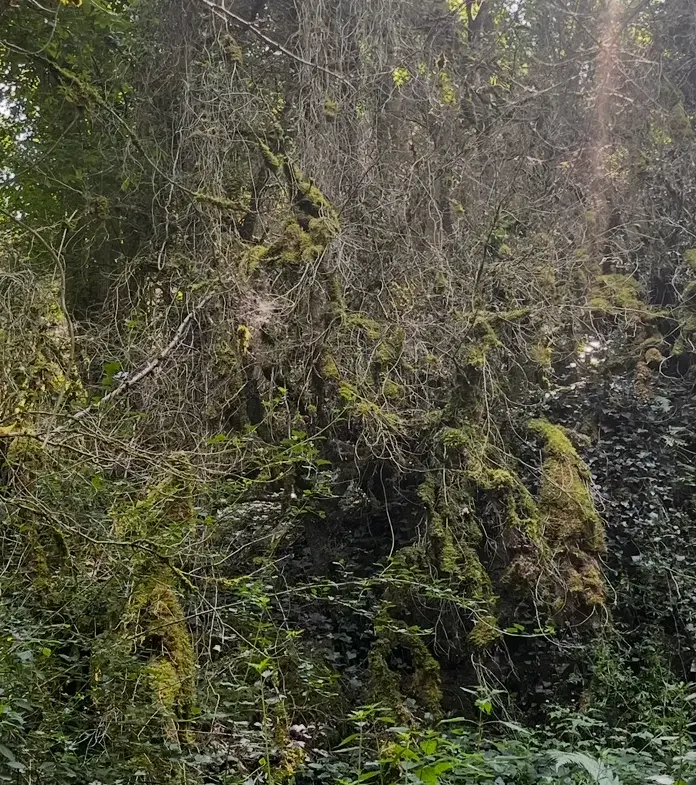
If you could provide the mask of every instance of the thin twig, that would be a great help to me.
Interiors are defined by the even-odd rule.
[[[300,63],[316,69],[339,80],[355,91],[354,85],[350,81],[340,74],[332,70],[301,57],[269,37],[253,24],[221,5],[215,3],[210,0],[203,0],[204,4],[210,8],[216,15],[225,17],[231,19],[244,27],[254,34],[274,49],[278,51]]]

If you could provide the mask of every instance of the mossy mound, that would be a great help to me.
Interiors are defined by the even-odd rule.
[[[605,601],[605,590],[598,559],[605,550],[604,528],[597,512],[588,486],[590,475],[587,467],[579,456],[563,428],[542,418],[529,422],[529,429],[543,440],[545,458],[542,468],[538,505],[541,527],[540,534],[543,541],[539,543],[542,551],[548,553],[558,578],[554,583],[556,596],[553,601],[558,610],[603,605]]]
[[[649,305],[641,298],[642,288],[639,282],[630,275],[616,274],[607,274],[596,277],[588,298],[588,306],[598,315],[615,315],[622,313],[644,315],[649,312]]]
[[[439,665],[429,650],[420,630],[402,626],[390,619],[376,628],[377,637],[370,650],[369,661],[372,693],[375,700],[394,707],[406,718],[410,715],[409,705],[414,708],[420,708],[436,716],[441,712],[442,691]]]

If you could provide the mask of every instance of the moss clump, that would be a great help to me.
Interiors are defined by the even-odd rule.
[[[329,121],[334,121],[337,117],[339,113],[340,109],[339,105],[333,98],[326,96],[324,103],[324,112],[325,118]]]
[[[354,327],[360,329],[369,340],[375,341],[379,340],[382,334],[382,327],[377,321],[364,314],[355,312],[345,314],[344,319],[345,326]]]
[[[386,399],[397,400],[403,398],[405,392],[404,387],[391,379],[387,378],[382,382],[382,392]]]
[[[484,491],[504,499],[507,528],[519,528],[536,542],[539,542],[539,514],[535,501],[516,473],[508,467],[497,465],[488,453],[492,452],[483,434],[476,427],[466,426],[459,428],[444,428],[439,435],[439,440],[445,449],[445,453],[457,453],[465,459],[466,465],[464,476],[477,492]]]
[[[477,620],[473,627],[468,634],[469,641],[475,649],[482,649],[486,648],[497,641],[503,636],[497,618],[493,616],[486,616]]]
[[[471,446],[471,434],[463,428],[445,427],[438,435],[438,439],[446,450],[463,451]]]
[[[259,146],[264,160],[268,167],[274,171],[278,171],[281,170],[285,162],[284,157],[280,154],[274,153],[269,146],[262,142]]]
[[[327,352],[323,355],[320,368],[321,376],[325,379],[333,381],[340,381],[341,377],[339,369],[334,358],[333,354]]]
[[[474,503],[465,488],[455,486],[447,488],[447,493],[442,493],[441,480],[434,474],[429,474],[418,489],[419,497],[429,512],[430,535],[429,550],[432,562],[441,575],[454,577],[461,582],[468,597],[479,600],[493,602],[491,581],[478,555],[477,549],[481,542],[482,534],[473,514]]]
[[[375,362],[383,366],[392,366],[398,363],[403,354],[405,335],[403,328],[399,326],[392,329],[388,334],[384,334],[375,351]]]
[[[278,165],[285,172],[293,192],[293,216],[286,221],[283,234],[268,250],[266,256],[290,264],[308,264],[320,258],[331,241],[340,232],[340,223],[336,210],[316,186],[303,179],[300,171],[289,165],[285,160],[261,149],[270,166]]]
[[[403,423],[400,417],[396,414],[385,410],[371,400],[364,398],[355,386],[347,382],[341,382],[339,386],[339,395],[345,403],[345,410],[348,415],[359,418],[370,423],[380,429],[384,429],[396,432],[402,429]]]
[[[162,714],[169,735],[176,739],[178,721],[189,717],[195,701],[195,655],[191,637],[185,623],[185,614],[173,587],[173,577],[168,570],[161,570],[153,577],[143,580],[134,592],[123,620],[123,625],[131,634],[135,633],[135,640],[147,645],[152,656],[146,667],[146,671],[150,678],[155,702]]]
[[[683,254],[683,258],[686,263],[692,271],[696,272],[696,249],[686,249]]]
[[[483,369],[486,364],[488,355],[491,350],[502,347],[503,344],[498,336],[494,327],[497,317],[491,318],[491,315],[483,313],[478,315],[472,329],[473,344],[468,347],[464,350],[464,360],[465,364],[477,369]]]
[[[255,245],[248,249],[247,249],[243,256],[242,271],[244,274],[249,275],[256,271],[259,267],[261,262],[269,255],[269,247],[262,245]]]
[[[320,241],[316,242],[310,231],[305,231],[296,220],[289,220],[286,224],[283,240],[272,251],[280,250],[279,259],[285,263],[292,264],[302,263],[307,264],[319,258],[324,252],[326,244]]]
[[[552,424],[547,420],[539,419],[529,422],[530,430],[542,438],[546,455],[542,469],[542,476],[538,504],[542,526],[542,536],[559,564],[560,574],[564,574],[567,590],[578,599],[589,605],[595,605],[604,603],[604,590],[596,557],[605,550],[604,529],[600,518],[596,511],[588,486],[589,471],[578,455],[563,428]]]
[[[404,710],[404,699],[410,699],[418,706],[435,715],[439,714],[442,697],[440,670],[438,663],[430,652],[419,629],[400,626],[398,622],[390,619],[383,619],[376,624],[376,639],[372,646],[368,657],[370,672],[371,689],[375,700],[391,705],[395,708]],[[398,659],[409,658],[408,667],[398,670]],[[397,668],[389,667],[397,664]]]
[[[640,297],[642,292],[640,283],[630,275],[614,274],[608,274],[597,277],[589,296],[588,305],[594,311],[604,314],[614,314],[624,311],[645,312],[650,308]]]

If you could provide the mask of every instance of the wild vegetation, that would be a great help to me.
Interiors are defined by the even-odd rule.
[[[696,508],[694,367],[696,358],[696,14],[687,0],[0,0],[0,783],[238,785],[340,783],[686,785],[696,780]]]

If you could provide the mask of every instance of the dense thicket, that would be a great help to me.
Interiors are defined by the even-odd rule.
[[[25,0],[0,0],[0,781],[23,783],[477,783],[686,783],[696,775],[691,716],[696,653],[695,407],[693,397],[696,321],[696,144],[696,16],[689,0]]]

